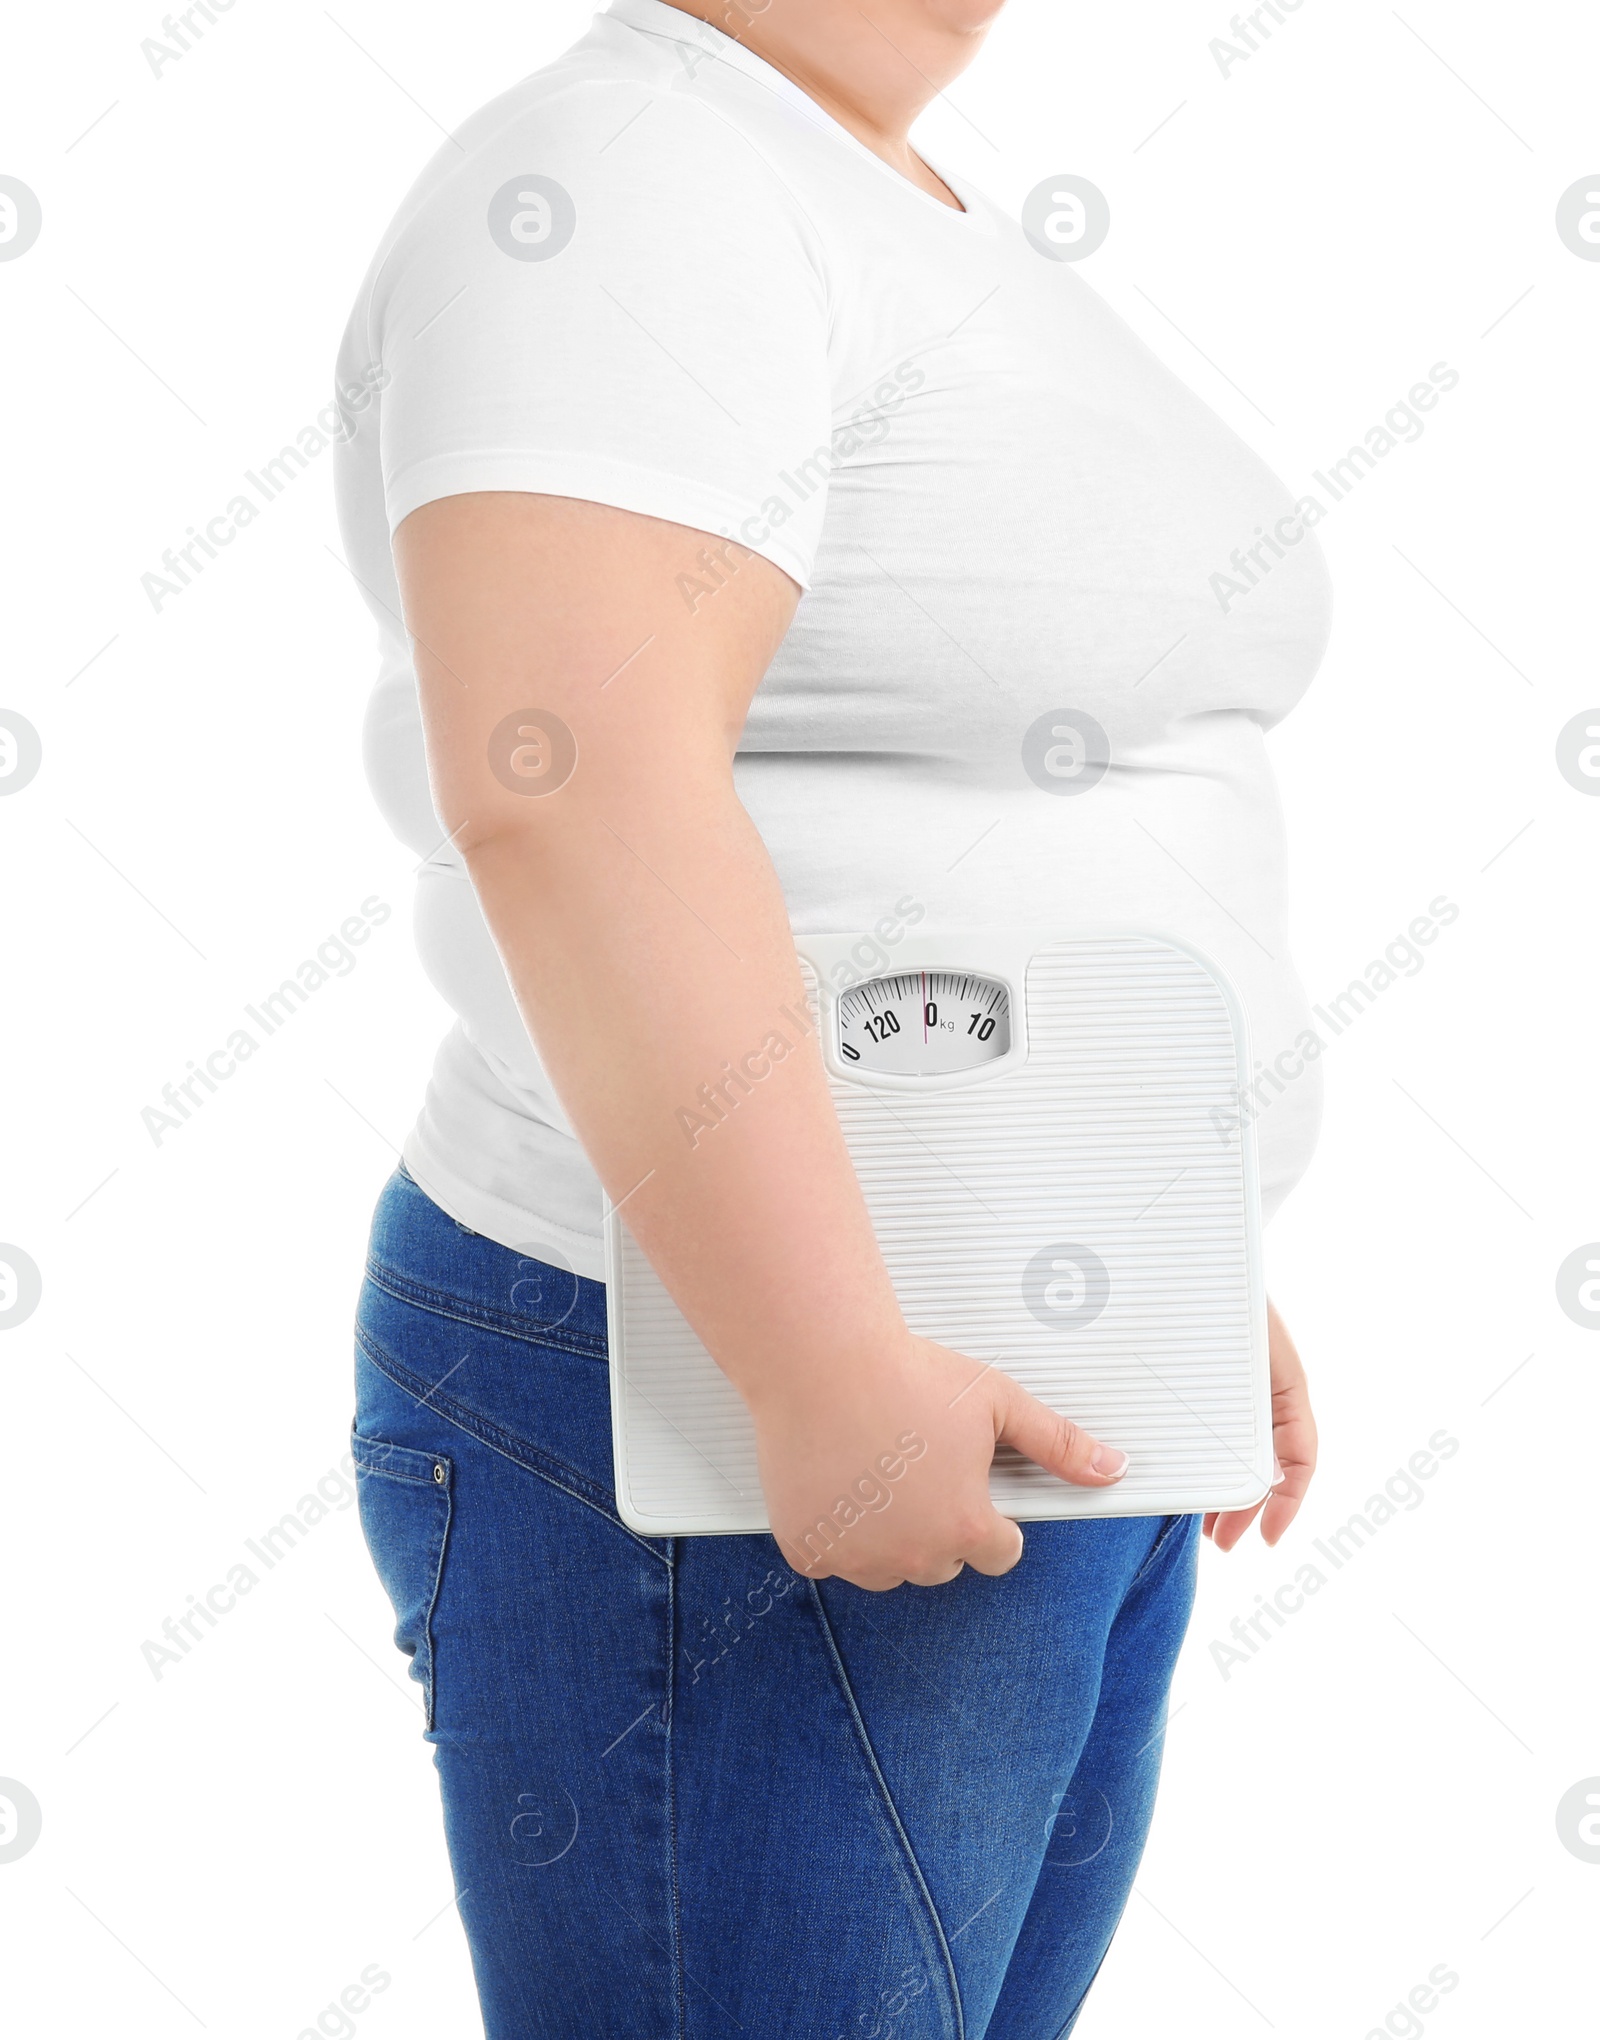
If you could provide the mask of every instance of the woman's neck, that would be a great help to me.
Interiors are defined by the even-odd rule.
[[[929,24],[921,0],[876,8],[885,19],[877,22],[849,0],[758,0],[666,0],[668,4],[722,31],[787,77],[859,142],[912,184],[959,211],[961,202],[924,162],[908,141],[909,127],[926,106],[967,65],[982,39],[982,27],[958,31]]]

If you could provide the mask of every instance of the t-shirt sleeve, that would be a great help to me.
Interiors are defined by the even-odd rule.
[[[577,86],[530,109],[466,151],[405,222],[375,278],[369,325],[385,370],[380,416],[381,463],[389,530],[424,502],[472,491],[516,490],[584,498],[734,538],[808,585],[822,516],[830,432],[827,295],[820,254],[806,215],[758,151],[715,112],[684,96],[621,83]]]

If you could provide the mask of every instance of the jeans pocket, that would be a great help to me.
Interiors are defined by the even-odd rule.
[[[448,1458],[352,1432],[351,1448],[357,1474],[359,1511],[365,1541],[396,1618],[394,1644],[411,1659],[410,1675],[423,1686],[427,1730],[434,1727],[434,1663],[432,1619],[439,1590],[451,1516],[452,1464]]]

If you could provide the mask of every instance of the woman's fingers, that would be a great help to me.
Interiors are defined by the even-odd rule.
[[[1269,1545],[1277,1543],[1294,1519],[1307,1492],[1315,1470],[1316,1440],[1308,1402],[1304,1401],[1302,1383],[1302,1406],[1275,1423],[1274,1440],[1282,1475],[1262,1508],[1262,1535]]]
[[[1261,1502],[1247,1508],[1224,1512],[1214,1512],[1207,1520],[1206,1534],[1210,1536],[1217,1549],[1227,1551],[1235,1547],[1263,1507]]]
[[[1209,1513],[1202,1526],[1219,1550],[1228,1551],[1237,1544],[1259,1514],[1264,1542],[1276,1545],[1295,1518],[1313,1477],[1317,1456],[1317,1435],[1303,1366],[1283,1320],[1268,1301],[1268,1337],[1271,1377],[1273,1436],[1278,1476],[1268,1497],[1248,1509]]]
[[[885,1592],[906,1583],[924,1588],[944,1585],[955,1579],[968,1565],[986,1575],[997,1576],[1011,1569],[1022,1556],[1023,1538],[1018,1525],[991,1509],[988,1522],[968,1538],[961,1552],[926,1557],[920,1564],[901,1570],[875,1566],[852,1567],[848,1562],[850,1554],[843,1551],[829,1561],[813,1562],[794,1568],[807,1578],[819,1580],[840,1577],[869,1592]],[[791,1550],[781,1538],[780,1549],[793,1566]]]
[[[1056,1477],[1074,1484],[1095,1487],[1107,1487],[1124,1475],[1129,1462],[1127,1453],[1097,1439],[1070,1420],[1057,1413],[998,1371],[993,1376],[998,1439],[1012,1446]]]
[[[1317,1434],[1303,1365],[1283,1320],[1268,1301],[1269,1363],[1271,1367],[1274,1447],[1282,1477],[1265,1503],[1262,1518],[1262,1535],[1269,1545],[1277,1543],[1294,1519],[1308,1489],[1315,1470],[1317,1455]]]
[[[920,1587],[935,1587],[947,1584],[956,1578],[964,1569],[964,1561],[957,1559],[938,1568],[916,1571],[908,1575],[908,1583]]]
[[[1009,1571],[1020,1559],[1023,1549],[1023,1536],[1018,1524],[992,1510],[991,1519],[982,1532],[970,1545],[966,1553],[966,1561],[975,1571],[994,1577]]]

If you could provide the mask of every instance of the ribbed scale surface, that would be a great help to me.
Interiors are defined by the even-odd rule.
[[[1075,1490],[1008,1452],[997,1461],[991,1484],[998,1505],[1014,1517],[1149,1513],[1233,1505],[1261,1494],[1271,1465],[1258,1248],[1247,1155],[1234,1125],[1244,1067],[1226,994],[1199,961],[1153,937],[1121,936],[1063,941],[1033,956],[1025,981],[1031,1052],[1018,1068],[961,1089],[883,1092],[836,1079],[835,1102],[896,1291],[912,1329],[1008,1371],[1035,1394],[1130,1453],[1131,1469],[1113,1492]],[[764,1529],[750,1419],[624,1228],[612,1219],[610,1296],[619,1496],[629,1520],[655,1534]],[[1055,1321],[1082,1291],[1028,1271],[1046,1248],[1090,1248],[1110,1278],[1103,1309],[1087,1323],[1040,1322],[1028,1297]]]

